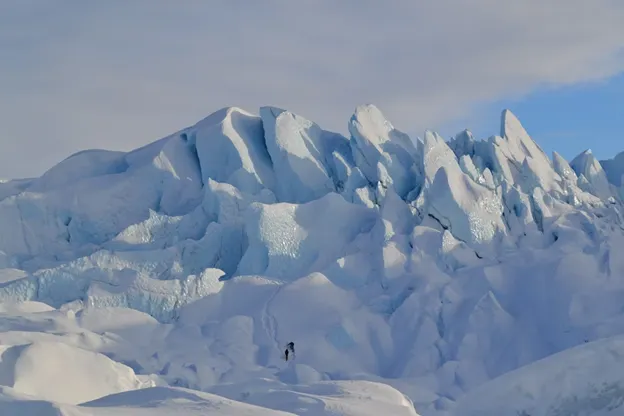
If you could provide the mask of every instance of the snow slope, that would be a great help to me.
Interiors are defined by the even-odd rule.
[[[507,414],[550,415],[562,414],[587,415],[618,415],[624,413],[624,381],[621,376],[624,369],[624,337],[618,336],[603,339],[569,349],[510,372],[496,379],[482,385],[460,400],[456,414],[464,416],[477,415],[481,416],[500,415],[503,408]],[[485,395],[490,400],[482,400]]]
[[[606,350],[618,361],[618,336],[624,335],[624,258],[618,255],[623,242],[622,210],[624,161],[621,156],[600,162],[588,150],[569,162],[556,153],[549,159],[509,110],[502,112],[500,134],[479,141],[467,130],[446,141],[432,130],[413,138],[394,127],[374,105],[361,105],[348,121],[348,138],[327,130],[297,114],[273,107],[260,108],[259,116],[237,108],[223,108],[192,126],[129,153],[94,150],[72,155],[38,178],[0,182],[0,386],[0,413],[56,415],[143,414],[156,408],[163,414],[263,414],[281,410],[284,414],[401,415],[504,414],[509,408],[544,415],[573,395],[593,404],[597,395],[590,385],[575,383],[559,387],[559,380],[582,376],[614,387],[622,382],[618,371],[604,372]],[[281,352],[288,341],[296,343],[296,359],[285,363]],[[484,402],[482,392],[496,391],[496,396]],[[581,368],[567,364],[583,357]]]

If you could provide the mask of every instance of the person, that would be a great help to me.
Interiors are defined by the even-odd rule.
[[[294,357],[295,352],[294,347],[294,342],[289,342],[286,346],[286,348],[284,352],[286,362],[289,358],[289,353],[292,352]]]

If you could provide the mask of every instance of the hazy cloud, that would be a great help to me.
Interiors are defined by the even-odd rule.
[[[355,106],[368,101],[377,104],[397,127],[410,132],[439,127],[470,114],[477,104],[527,92],[542,85],[567,84],[604,78],[624,70],[624,3],[620,0],[526,0],[514,2],[495,0],[378,1],[366,0],[321,1],[317,0],[288,1],[112,0],[99,2],[5,0],[0,5],[0,176],[37,175],[74,151],[87,148],[132,149],[193,123],[221,107],[235,105],[256,113],[260,105],[275,105],[287,108],[342,133]]]

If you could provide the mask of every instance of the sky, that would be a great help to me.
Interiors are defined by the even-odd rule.
[[[569,159],[589,147],[600,158],[610,158],[624,148],[624,9],[622,0],[527,0],[511,2],[496,0],[396,0],[388,3],[370,0],[246,0],[209,1],[199,0],[111,0],[90,3],[79,0],[2,0],[0,4],[0,178],[36,177],[72,153],[89,148],[131,150],[183,128],[226,106],[238,106],[254,113],[263,105],[280,106],[314,121],[324,128],[347,134],[347,123],[357,104],[374,103],[397,128],[417,137],[426,129],[435,130],[448,137],[467,127],[480,139],[498,133],[501,110],[511,108],[544,151],[556,150]]]

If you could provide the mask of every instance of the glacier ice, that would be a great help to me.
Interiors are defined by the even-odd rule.
[[[506,109],[502,113],[501,131],[500,136],[507,140],[507,148],[513,160],[521,164],[527,158],[534,159],[539,165],[546,166],[550,164],[549,159],[540,147],[530,137],[518,119],[511,111]]]
[[[349,130],[351,134],[351,146],[356,164],[361,170],[369,182],[374,183],[380,182],[384,187],[393,187],[397,193],[404,199],[418,184],[419,179],[417,149],[409,137],[404,133],[394,128],[377,107],[369,104],[357,107],[355,113],[349,122]]]
[[[189,388],[219,394],[260,409],[298,413],[289,400],[315,410],[341,406],[345,414],[362,414],[364,402],[372,409],[437,416],[501,409],[500,404],[483,407],[478,392],[493,387],[505,398],[516,388],[534,391],[525,383],[533,374],[541,385],[556,385],[537,365],[543,362],[559,372],[558,356],[590,356],[591,361],[579,370],[602,381],[592,368],[603,364],[592,351],[612,351],[624,329],[624,259],[618,253],[624,241],[623,198],[624,153],[600,162],[587,150],[570,162],[554,151],[550,160],[511,111],[502,111],[500,132],[482,141],[466,130],[447,141],[432,130],[414,138],[394,127],[378,107],[370,104],[358,106],[346,124],[347,136],[326,130],[302,116],[276,107],[261,107],[258,116],[236,107],[222,108],[197,123],[129,153],[93,150],[73,154],[38,178],[0,181],[0,344],[11,350],[0,354],[0,385],[8,386],[14,358],[31,356],[14,347],[67,357],[74,347],[94,354],[74,354],[123,384],[93,386],[93,396],[139,387],[145,392],[127,396],[128,402],[138,403],[155,388],[166,397],[185,397]],[[48,403],[70,394],[35,383],[37,372],[27,372],[30,391],[12,385],[0,391],[0,407],[23,402],[21,394],[34,394]],[[553,404],[570,411],[570,400],[554,401],[555,387],[533,400],[516,402],[518,409],[542,409]],[[587,403],[618,388],[621,377],[609,372],[611,390],[589,390],[577,383],[571,391]],[[297,342],[297,360],[288,364],[280,359],[281,349],[289,341]],[[71,412],[87,414],[98,406],[73,402]],[[103,398],[100,404],[115,407],[124,394]],[[208,407],[215,399],[207,393],[194,399]]]
[[[316,124],[290,112],[272,107],[262,107],[260,110],[266,146],[272,161],[274,171],[277,178],[289,177],[288,181],[282,180],[276,181],[276,193],[279,201],[298,203],[310,202],[333,190],[334,185],[329,176],[326,160],[326,148],[331,142],[324,143],[324,132]]]
[[[274,181],[274,176],[271,159],[267,151],[263,131],[263,124],[260,118],[238,108],[223,108],[191,127],[180,132],[179,136],[189,143],[199,162],[201,173],[201,178],[204,184],[209,179],[219,182],[230,183],[236,187],[247,192],[254,193],[266,187],[272,189]]]
[[[377,216],[362,206],[350,203],[335,193],[330,193],[310,203],[297,205],[288,203],[268,204],[253,204],[247,212],[245,229],[248,240],[248,248],[241,260],[237,274],[261,274],[282,279],[294,279],[305,276],[308,270],[318,270],[344,252],[349,243],[361,233],[366,233],[372,228],[377,220]]]
[[[624,152],[621,152],[612,159],[600,161],[600,164],[604,170],[607,176],[608,181],[617,189],[619,190],[619,198],[624,200]]]
[[[579,177],[583,177],[586,181],[586,184],[583,189],[602,199],[606,199],[612,196],[611,189],[611,185],[608,181],[605,171],[599,161],[595,158],[590,150],[586,150],[573,159],[570,165]]]

